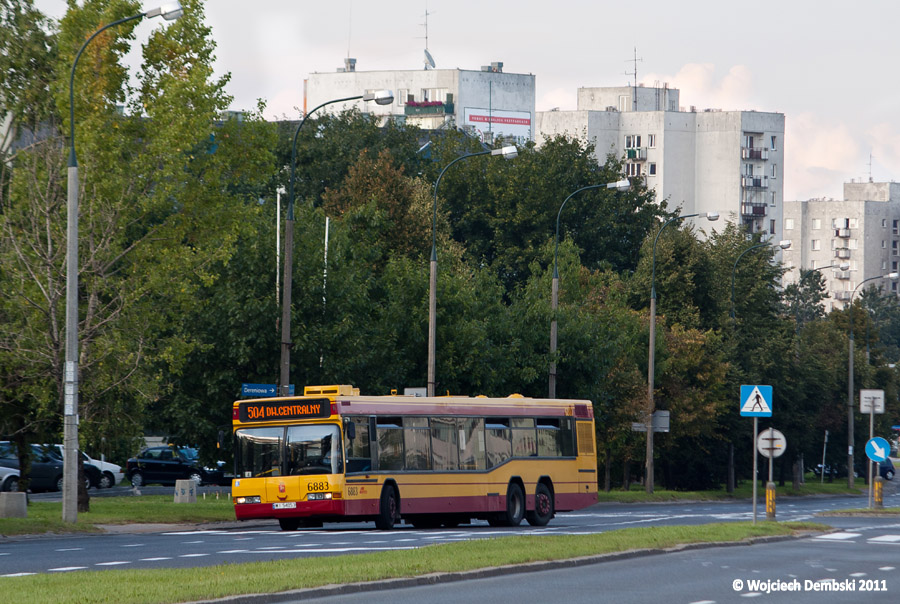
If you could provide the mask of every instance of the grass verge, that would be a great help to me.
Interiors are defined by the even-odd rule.
[[[620,489],[614,489],[608,492],[600,491],[597,499],[602,502],[634,503],[649,502],[664,502],[686,500],[721,500],[748,499],[752,497],[752,481],[743,481],[735,490],[734,494],[728,494],[725,489],[698,491],[673,491],[657,488],[652,495],[646,494],[643,485],[633,484],[628,491]],[[836,480],[831,483],[826,482],[822,483],[810,473],[799,490],[793,490],[791,482],[786,482],[784,486],[779,486],[776,481],[776,496],[841,495],[857,495],[865,493],[865,489],[857,488],[851,489],[847,488],[846,479]],[[762,498],[765,494],[765,485],[761,483],[758,487],[758,497]]]
[[[168,524],[231,521],[235,520],[234,507],[229,497],[221,496],[218,500],[214,497],[198,498],[197,504],[175,504],[172,496],[160,495],[121,497],[99,497],[90,499],[90,512],[79,514],[77,524],[64,523],[61,519],[61,502],[32,502],[28,505],[28,518],[0,518],[0,535],[14,535],[52,533],[96,532],[100,530],[96,525],[109,524],[158,523]]]
[[[3,585],[7,593],[15,594],[17,600],[30,603],[87,604],[114,602],[125,604],[172,603],[256,593],[269,593],[341,583],[364,582],[442,572],[457,572],[489,567],[540,561],[565,559],[645,548],[664,548],[693,543],[738,541],[753,537],[787,535],[800,531],[823,530],[829,527],[810,523],[763,523],[724,523],[704,525],[632,528],[591,535],[541,536],[527,535],[444,544],[410,550],[217,566],[198,568],[163,570],[91,571],[6,578]]]

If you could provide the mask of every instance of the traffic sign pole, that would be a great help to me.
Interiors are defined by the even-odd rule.
[[[776,497],[775,485],[773,479],[773,461],[775,456],[773,451],[770,450],[768,465],[768,481],[766,487],[766,514],[767,520],[775,520],[776,513],[776,509],[775,495]],[[773,428],[770,427],[769,432],[769,439],[770,447],[774,439],[774,433]]]
[[[868,477],[868,506],[871,510],[873,507],[873,474],[872,470],[873,466],[872,460],[867,459]],[[870,442],[874,436],[874,407],[870,407],[869,438]]]
[[[757,496],[758,474],[758,455],[757,448],[758,426],[758,417],[753,416],[753,438],[752,442],[753,460],[753,476],[752,499],[753,524],[756,524],[757,520]]]

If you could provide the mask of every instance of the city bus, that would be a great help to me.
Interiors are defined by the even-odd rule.
[[[374,521],[377,529],[388,530],[401,521],[418,528],[451,527],[481,518],[494,526],[518,526],[524,518],[533,526],[545,526],[557,511],[577,510],[597,502],[597,469],[593,407],[589,400],[536,399],[515,395],[503,398],[449,396],[423,397],[397,395],[363,396],[352,385],[306,386],[303,396],[237,400],[233,404],[233,427],[235,466],[232,494],[237,519],[277,519],[283,531],[322,526],[323,521]]]

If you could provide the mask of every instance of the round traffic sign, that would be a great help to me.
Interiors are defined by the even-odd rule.
[[[865,451],[870,460],[877,462],[882,462],[889,456],[890,450],[890,445],[887,440],[881,437],[874,437],[867,442],[865,449]]]
[[[757,437],[757,449],[759,453],[768,458],[776,458],[782,455],[786,448],[786,439],[781,431],[770,428],[760,432]]]

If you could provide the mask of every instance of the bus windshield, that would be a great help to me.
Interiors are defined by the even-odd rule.
[[[297,425],[277,428],[267,427],[240,429],[235,432],[238,477],[255,477],[294,475],[336,474],[343,472],[343,461],[341,453],[341,438],[338,426],[331,424],[319,424],[317,425]]]

